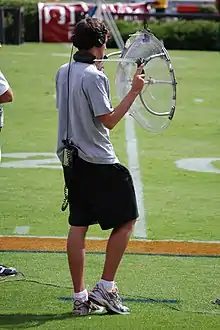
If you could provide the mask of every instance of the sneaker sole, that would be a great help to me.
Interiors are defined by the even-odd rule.
[[[99,306],[100,308],[96,310],[89,311],[88,313],[82,313],[79,311],[78,313],[77,311],[73,312],[72,311],[72,315],[77,317],[80,316],[87,316],[97,314],[95,315],[99,314],[102,314],[104,310],[104,307],[103,306]]]
[[[74,313],[72,312],[73,317],[84,317],[89,315],[89,312],[88,314]]]
[[[107,300],[101,299],[97,299],[96,297],[90,296],[89,295],[89,299],[93,302],[96,303],[96,304],[106,308],[107,310],[111,310],[113,312],[117,314],[124,315],[128,315],[131,313],[129,312],[122,312],[117,309],[109,303],[108,302]]]

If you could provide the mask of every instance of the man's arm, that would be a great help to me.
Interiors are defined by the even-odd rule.
[[[4,103],[11,102],[13,99],[13,94],[12,90],[3,74],[0,71],[0,103]]]
[[[12,102],[13,100],[13,93],[11,88],[9,87],[8,89],[4,94],[0,95],[0,103],[5,103]]]
[[[111,130],[112,129],[116,126],[116,125],[124,116],[126,114],[136,98],[138,96],[139,92],[131,90],[128,93],[120,103],[117,107],[115,107],[113,111],[109,114],[107,114],[99,116],[99,118],[104,125],[106,127]]]
[[[116,125],[128,111],[134,101],[141,91],[144,85],[144,81],[143,76],[141,73],[143,69],[143,65],[141,65],[136,71],[133,78],[131,89],[117,107],[113,108],[109,98],[109,92],[108,83],[105,77],[101,75],[95,75],[91,77],[84,80],[83,88],[86,96],[88,100],[90,106],[94,114],[107,129],[113,129]]]
[[[143,69],[143,65],[141,65],[141,66],[137,68],[136,72],[134,75],[131,89],[118,106],[117,105],[111,113],[110,113],[99,116],[99,118],[104,125],[106,127],[109,129],[113,129],[117,123],[121,120],[128,111],[131,106],[141,91],[144,86],[144,81],[143,76],[141,73]]]

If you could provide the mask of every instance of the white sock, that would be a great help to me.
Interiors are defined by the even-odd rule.
[[[87,301],[88,299],[88,293],[87,289],[84,289],[83,291],[76,293],[74,293],[74,300],[79,300],[83,302]]]
[[[98,282],[103,285],[106,291],[111,292],[113,290],[114,286],[114,281],[107,281],[103,279],[102,279]]]

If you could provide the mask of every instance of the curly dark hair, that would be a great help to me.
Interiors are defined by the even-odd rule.
[[[93,47],[101,47],[106,41],[106,37],[109,33],[108,29],[107,28],[103,22],[98,19],[94,18],[87,18],[83,19],[77,23],[74,29],[73,35],[72,37],[73,45],[80,50],[88,50],[92,48]]]

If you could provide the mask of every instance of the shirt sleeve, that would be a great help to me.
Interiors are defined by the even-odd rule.
[[[6,79],[0,70],[0,96],[4,94],[9,88],[9,85]]]
[[[85,91],[89,104],[93,111],[95,117],[106,114],[111,113],[113,110],[110,100],[109,89],[109,85],[108,78],[103,74],[98,74],[92,75],[87,81],[86,85],[86,89]]]

